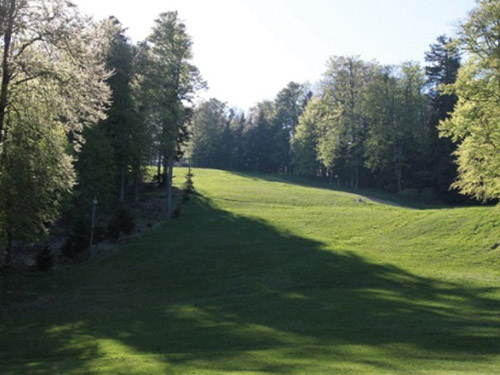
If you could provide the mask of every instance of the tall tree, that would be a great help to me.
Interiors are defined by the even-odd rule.
[[[275,148],[273,152],[273,158],[279,166],[281,170],[287,173],[291,173],[292,163],[291,141],[295,133],[295,129],[298,124],[299,117],[308,101],[309,93],[305,86],[291,81],[287,86],[278,93],[274,102],[275,108],[275,120],[277,127],[275,137]]]
[[[74,173],[67,145],[69,138],[78,151],[82,141],[82,129],[104,118],[109,96],[106,80],[109,76],[103,63],[108,43],[105,24],[95,24],[80,15],[77,8],[66,0],[12,0],[2,2],[0,29],[2,36],[0,47],[3,52],[1,71],[2,83],[0,94],[0,197],[0,229],[7,244],[7,264],[9,260],[13,239],[34,240],[46,234],[48,226],[57,219],[64,193],[70,191],[74,183]],[[21,194],[29,188],[29,194]]]
[[[269,173],[276,172],[278,168],[276,163],[272,156],[274,151],[275,145],[276,124],[275,121],[275,109],[273,101],[264,101],[259,103],[251,109],[249,120],[247,123],[246,134],[247,139],[246,146],[246,150],[247,168],[253,171]]]
[[[447,198],[449,195],[449,188],[457,176],[457,168],[453,160],[452,154],[456,149],[455,145],[449,138],[439,138],[438,128],[439,122],[449,117],[457,101],[456,95],[452,94],[446,94],[442,92],[442,86],[453,84],[456,80],[461,61],[460,52],[457,45],[454,40],[443,35],[437,38],[435,43],[430,46],[430,50],[425,55],[425,59],[427,63],[425,70],[427,76],[432,109],[431,118],[432,153],[429,159],[429,168],[432,172],[432,184],[441,198]]]
[[[107,112],[107,118],[101,121],[91,129],[86,129],[83,134],[86,140],[78,157],[77,169],[78,175],[78,200],[85,205],[80,205],[86,212],[94,197],[98,197],[101,204],[109,204],[119,202],[122,207],[125,199],[125,189],[128,166],[131,162],[131,151],[136,141],[133,132],[137,117],[132,97],[132,91],[131,82],[133,78],[132,64],[133,58],[133,49],[124,34],[124,30],[117,18],[111,17],[108,21],[109,25],[108,36],[110,44],[106,59],[106,67],[112,73],[107,82],[111,90],[111,104]]]
[[[321,102],[318,98],[312,98],[307,104],[298,121],[298,126],[296,127],[292,141],[293,160],[294,168],[297,173],[312,176],[317,175],[320,166],[317,155],[318,139],[318,126],[324,119],[323,113],[324,109]]]
[[[202,103],[195,109],[191,127],[192,137],[192,158],[196,166],[203,167],[224,168],[229,155],[224,152],[227,146],[227,139],[224,138],[227,123],[226,108],[225,104],[214,98]]]
[[[329,124],[324,130],[319,142],[320,157],[323,161],[337,159],[341,155],[345,158],[345,162],[350,173],[350,187],[359,188],[360,172],[364,164],[364,144],[366,136],[367,124],[363,104],[366,90],[373,74],[372,64],[366,63],[355,57],[331,57],[328,66],[323,78],[323,95],[322,99],[329,109]],[[328,162],[325,166],[332,163]]]
[[[440,124],[440,134],[451,139],[459,145],[455,154],[457,158],[459,176],[453,186],[464,194],[473,196],[481,200],[500,198],[500,176],[498,172],[500,168],[500,129],[498,121],[500,117],[500,22],[500,4],[496,1],[481,0],[460,28],[459,41],[462,47],[469,55],[467,62],[460,68],[456,82],[445,87],[444,93],[450,95],[456,95],[458,100],[450,119],[443,120]]]
[[[419,166],[428,155],[429,149],[429,141],[427,99],[423,92],[424,84],[423,70],[418,65],[411,63],[404,63],[399,68],[389,67],[382,68],[374,79],[367,94],[366,109],[370,125],[366,145],[366,163],[371,170],[384,172],[393,171],[395,189],[399,194],[403,189],[403,173],[406,169],[408,175]]]
[[[184,139],[179,136],[185,134],[185,120],[189,117],[185,105],[190,102],[194,93],[205,86],[197,68],[190,61],[192,57],[192,41],[186,30],[184,23],[179,18],[177,12],[169,12],[160,14],[150,35],[147,39],[147,54],[149,61],[146,83],[149,88],[150,95],[149,110],[153,113],[149,116],[158,124],[158,145],[163,158],[167,173],[166,187],[167,191],[167,217],[171,217],[173,212],[172,203],[172,184],[174,161],[180,149],[179,145]]]

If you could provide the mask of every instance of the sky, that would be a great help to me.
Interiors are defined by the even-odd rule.
[[[314,83],[320,80],[329,57],[334,55],[359,56],[365,60],[375,60],[384,64],[397,64],[410,60],[424,63],[424,53],[440,34],[453,35],[459,23],[475,5],[475,0],[162,0],[125,1],[121,0],[73,0],[85,14],[91,15],[98,19],[113,15],[121,21],[132,41],[137,42],[145,39],[158,15],[163,12],[177,10],[193,40],[194,63],[208,83],[209,89],[200,93],[200,98],[215,97],[231,106],[246,110],[261,100],[272,100],[289,81]]]

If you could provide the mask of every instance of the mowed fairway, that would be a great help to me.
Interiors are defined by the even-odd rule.
[[[200,195],[186,206],[182,216],[132,241],[118,253],[46,275],[10,276],[2,285],[0,324],[0,375],[11,374],[184,374],[199,375],[208,374],[427,374],[500,374],[500,246],[500,211],[494,207],[416,210],[384,205],[365,199],[361,203],[351,194],[287,183],[277,178],[197,169],[193,180]],[[181,169],[176,172],[180,180],[186,172]]]

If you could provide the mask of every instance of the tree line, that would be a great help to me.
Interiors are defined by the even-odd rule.
[[[500,196],[498,168],[500,129],[498,118],[500,90],[500,30],[498,26],[500,7],[496,1],[480,1],[459,28],[455,39],[440,35],[425,55],[425,67],[413,62],[384,66],[375,62],[364,61],[357,57],[331,56],[318,88],[312,92],[306,85],[292,82],[280,91],[273,101],[264,101],[251,108],[248,118],[214,98],[195,108],[192,125],[193,139],[191,153],[193,162],[199,166],[272,173],[292,174],[321,177],[346,188],[374,187],[429,201],[438,200],[456,204],[465,200],[458,192],[481,200],[496,199]]]
[[[215,98],[200,104],[195,110],[192,125],[192,158],[194,165],[251,171],[324,177],[341,186],[357,189],[361,187],[379,187],[400,193],[413,189],[446,196],[449,187],[455,177],[456,169],[450,156],[454,144],[439,138],[437,126],[452,111],[457,97],[452,94],[440,94],[441,86],[455,83],[461,59],[459,50],[451,46],[452,40],[441,35],[426,55],[427,67],[421,67],[415,63],[404,63],[398,66],[383,66],[375,62],[367,62],[355,57],[331,57],[319,86],[313,94],[307,85],[291,82],[278,93],[274,101],[263,101],[252,108],[247,119]]]
[[[101,21],[95,21],[81,14],[77,7],[67,0],[1,0],[0,5],[0,47],[2,54],[0,69],[1,82],[0,93],[0,248],[5,254],[4,265],[10,265],[14,241],[35,242],[46,238],[53,224],[62,217],[73,228],[70,236],[77,237],[90,231],[89,215],[95,198],[101,207],[116,209],[119,216],[127,206],[139,199],[139,185],[152,159],[160,160],[163,167],[161,180],[166,192],[165,212],[168,218],[172,215],[172,180],[174,159],[179,158],[188,136],[186,125],[192,113],[191,104],[194,93],[205,85],[198,70],[191,62],[192,41],[176,11],[160,14],[146,40],[133,45],[120,22],[114,17]]]

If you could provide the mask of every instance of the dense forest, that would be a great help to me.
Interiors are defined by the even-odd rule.
[[[173,215],[172,180],[175,162],[187,157],[194,166],[324,178],[339,186],[353,189],[376,188],[427,201],[459,202],[458,193],[483,201],[499,199],[500,127],[498,122],[500,107],[500,4],[481,0],[458,29],[455,37],[439,36],[425,55],[426,66],[411,62],[388,66],[354,57],[331,56],[321,81],[315,86],[291,82],[278,93],[274,101],[261,101],[246,114],[216,99],[195,103],[195,93],[207,86],[198,69],[192,63],[192,41],[177,11],[159,14],[146,40],[133,44],[126,35],[125,27],[114,17],[98,22],[86,17],[70,2],[65,0],[1,0],[0,11],[1,48],[0,127],[0,233],[5,265],[9,266],[14,242],[34,243],[45,238],[61,216],[69,225],[69,248],[77,246],[78,239],[90,226],[90,213],[95,200],[124,218],[128,207],[140,199],[140,187],[149,165],[157,166],[157,183],[165,189],[165,218]]]

